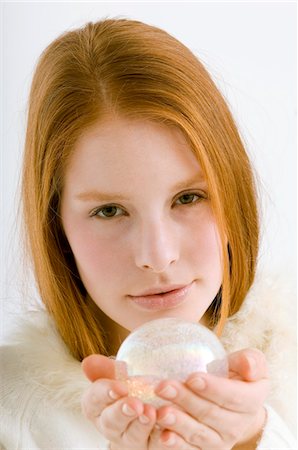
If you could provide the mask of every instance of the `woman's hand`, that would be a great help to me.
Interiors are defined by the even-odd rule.
[[[88,377],[92,384],[83,396],[82,403],[82,409],[83,413],[96,427],[106,439],[110,441],[110,450],[117,450],[133,449],[144,450],[156,450],[160,432],[154,426],[156,422],[156,409],[150,405],[145,405],[137,398],[128,397],[128,392],[125,384],[119,381],[115,380],[114,361],[106,357],[99,355],[92,355],[84,359],[82,366],[84,373]]]
[[[192,374],[185,383],[174,381],[162,381],[155,391],[161,397],[171,401],[174,405],[161,407],[158,411],[157,422],[163,429],[160,438],[166,448],[185,450],[199,449],[226,450],[233,448],[255,449],[257,439],[262,430],[265,420],[266,413],[263,404],[268,392],[267,367],[264,355],[256,349],[247,349],[229,355],[229,365],[230,373],[229,378],[221,378],[203,373]]]

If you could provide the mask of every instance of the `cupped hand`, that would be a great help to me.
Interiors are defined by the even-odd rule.
[[[110,450],[136,449],[141,450],[154,450],[158,448],[157,444],[159,440],[160,431],[154,427],[156,422],[156,411],[154,407],[150,405],[144,405],[139,399],[128,396],[127,388],[125,384],[115,379],[115,361],[104,356],[98,355],[91,355],[84,359],[82,363],[82,367],[85,374],[92,383],[82,398],[82,409],[83,413],[95,426],[110,443]]]
[[[229,355],[229,378],[220,378],[211,374],[201,373],[191,374],[184,384],[177,381],[163,381],[157,386],[156,393],[161,397],[171,401],[173,405],[160,408],[157,414],[157,422],[162,429],[160,438],[165,448],[184,450],[202,449],[229,450],[234,447],[246,445],[246,448],[256,448],[256,440],[261,431],[265,421],[266,414],[263,405],[268,392],[268,371],[264,355],[259,350],[247,349]]]

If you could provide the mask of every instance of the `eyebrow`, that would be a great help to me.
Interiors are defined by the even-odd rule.
[[[76,196],[77,199],[83,201],[104,201],[106,202],[118,200],[127,200],[127,198],[120,193],[114,192],[116,193],[110,193],[101,191],[93,190],[85,191],[78,194]],[[190,179],[177,183],[173,188],[174,191],[179,190],[183,190],[196,183],[201,183],[206,181],[202,173],[200,173]]]

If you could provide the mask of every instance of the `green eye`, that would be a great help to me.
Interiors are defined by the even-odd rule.
[[[115,206],[108,206],[108,207],[101,208],[103,209],[97,214],[101,213],[104,217],[113,217],[117,215],[117,209],[119,209]]]
[[[183,204],[188,204],[196,202],[200,197],[196,194],[192,193],[186,193],[188,194],[184,194],[178,198],[177,203],[180,204],[185,205]]]
[[[123,209],[115,205],[109,205],[98,208],[91,213],[91,216],[96,216],[104,219],[108,219],[123,215],[124,215],[124,213]]]

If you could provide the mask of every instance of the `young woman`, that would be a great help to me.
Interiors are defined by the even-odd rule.
[[[263,311],[270,311],[267,298],[256,288],[247,295],[254,281],[257,261],[259,229],[255,190],[251,166],[228,107],[203,66],[186,47],[162,30],[131,20],[105,20],[62,35],[45,50],[38,64],[31,88],[23,174],[23,208],[29,249],[45,311],[30,314],[19,327],[9,345],[2,348],[3,383],[1,444],[6,449],[80,448],[157,450],[165,449],[295,448],[295,442],[283,420],[269,404],[279,405],[280,415],[287,400],[286,393],[278,402],[268,387],[268,366],[273,385],[279,379],[278,390],[283,389],[283,369],[271,356],[276,334],[281,346],[290,344],[281,321],[263,317]],[[108,356],[115,355],[123,339],[139,325],[160,317],[175,317],[202,323],[218,334],[229,353],[229,379],[221,379],[205,374],[192,374],[184,384],[168,379],[157,387],[157,395],[171,400],[171,405],[157,409],[129,396],[124,384],[114,379],[114,363]]]

